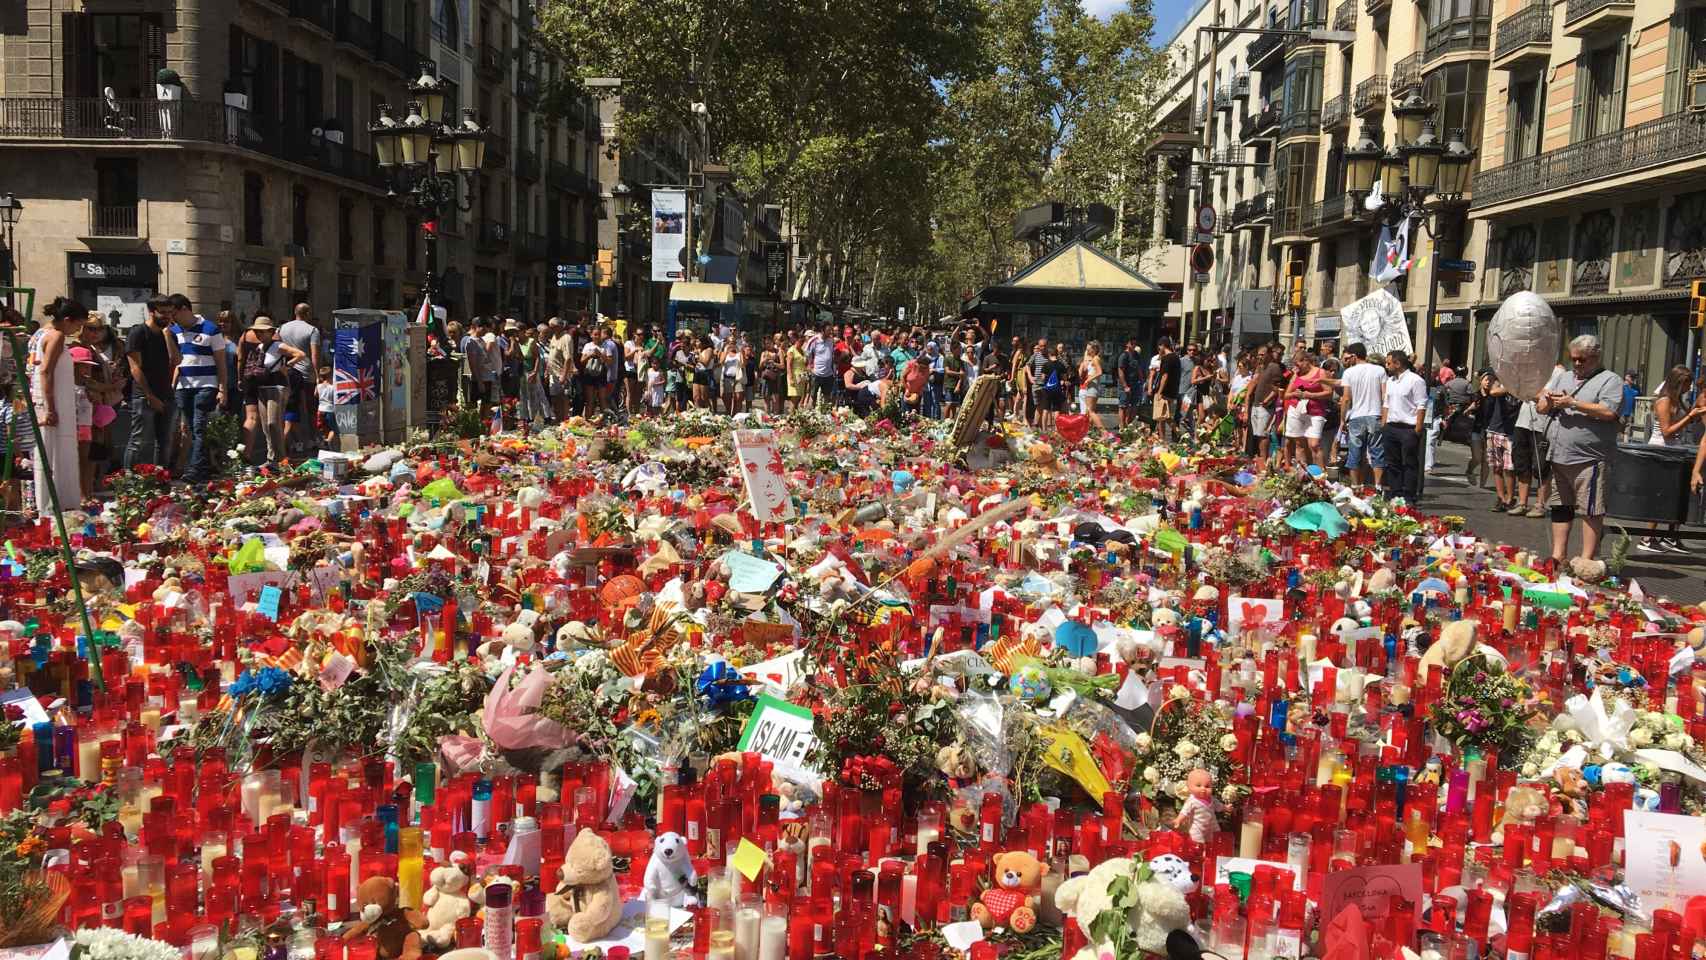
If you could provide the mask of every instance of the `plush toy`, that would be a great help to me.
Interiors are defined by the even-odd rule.
[[[1035,927],[1037,917],[1035,893],[1049,867],[1027,851],[1012,851],[997,855],[994,861],[994,883],[971,908],[971,916],[985,928],[1007,926],[1017,933],[1027,933]]]
[[[657,836],[644,872],[642,892],[648,901],[663,901],[674,907],[682,907],[698,877],[689,857],[685,838],[674,832],[665,832]]]
[[[613,871],[611,847],[593,831],[582,829],[571,844],[560,872],[561,882],[557,890],[547,897],[547,914],[554,927],[569,934],[574,940],[584,943],[600,939],[616,926],[622,915],[623,903]]]
[[[375,876],[361,882],[357,889],[355,905],[359,920],[343,933],[343,939],[350,940],[370,936],[377,942],[377,956],[383,960],[417,960],[423,953],[423,943],[419,930],[425,922],[418,914],[400,907],[397,881],[389,877]]]
[[[1187,830],[1192,841],[1199,844],[1208,844],[1213,841],[1219,826],[1213,810],[1214,776],[1204,768],[1195,768],[1189,774],[1187,780],[1189,794],[1173,824],[1175,830]]]
[[[1505,799],[1501,821],[1494,829],[1492,839],[1494,843],[1503,843],[1504,827],[1513,823],[1523,825],[1531,825],[1540,817],[1546,814],[1549,809],[1548,799],[1542,790],[1532,784],[1520,784],[1511,788]]]
[[[1556,786],[1551,809],[1554,815],[1562,814],[1585,819],[1588,811],[1589,786],[1581,770],[1561,763],[1554,771],[1553,776]]]
[[[431,887],[423,894],[422,905],[427,908],[425,928],[422,932],[423,946],[434,951],[446,950],[455,945],[455,927],[457,921],[472,915],[473,905],[468,892],[470,878],[460,864],[467,856],[454,853],[451,864],[434,869],[429,876]]]
[[[1194,886],[1187,869],[1182,879],[1171,863],[1162,863],[1158,867],[1129,858],[1112,858],[1097,865],[1086,874],[1066,881],[1056,891],[1055,902],[1065,915],[1072,917],[1087,935],[1094,929],[1097,918],[1107,911],[1124,911],[1127,917],[1122,927],[1133,932],[1136,947],[1146,953],[1168,955],[1169,939],[1189,939],[1193,953],[1198,952],[1189,933],[1191,914],[1185,895],[1189,885]],[[1111,942],[1092,940],[1070,960],[1091,960],[1120,953]],[[1110,892],[1115,880],[1128,880],[1127,889],[1117,898]]]

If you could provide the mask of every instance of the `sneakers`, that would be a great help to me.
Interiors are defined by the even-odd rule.
[[[1691,552],[1685,544],[1674,538],[1658,538],[1655,542],[1658,547],[1665,552],[1673,554],[1686,555]]]
[[[1521,515],[1528,518],[1542,518],[1547,514],[1538,504],[1529,509]]]
[[[1653,554],[1668,552],[1665,548],[1660,545],[1660,542],[1652,538],[1642,538],[1636,545],[1635,550],[1640,553]]]

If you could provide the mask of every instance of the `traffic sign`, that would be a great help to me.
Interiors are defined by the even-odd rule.
[[[1211,205],[1203,204],[1196,209],[1196,225],[1199,233],[1213,235],[1218,218],[1215,211]]]
[[[556,268],[556,285],[560,288],[589,288],[591,284],[591,271],[588,264],[559,264]]]
[[[1465,273],[1474,273],[1477,267],[1475,261],[1442,258],[1439,262],[1439,267],[1442,271]]]
[[[1195,273],[1193,276],[1193,282],[1198,285],[1206,285],[1211,282],[1211,275],[1207,273]]]
[[[1190,255],[1189,263],[1193,272],[1199,274],[1205,274],[1212,270],[1215,258],[1213,247],[1206,243],[1199,243],[1192,248]]]

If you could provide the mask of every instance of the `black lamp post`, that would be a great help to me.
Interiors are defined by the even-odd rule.
[[[16,284],[15,248],[15,227],[25,206],[9,192],[0,197],[0,225],[3,225],[5,236],[4,241],[5,263],[6,267],[5,284],[9,286]]]
[[[487,130],[476,122],[472,109],[463,109],[460,124],[445,116],[445,90],[433,64],[423,62],[421,77],[407,87],[411,98],[406,116],[400,120],[391,116],[389,105],[380,105],[380,119],[369,127],[378,163],[392,196],[421,213],[426,256],[422,294],[430,298],[436,293],[436,247],[439,219],[459,210],[465,212],[472,209],[474,177],[484,164]]]

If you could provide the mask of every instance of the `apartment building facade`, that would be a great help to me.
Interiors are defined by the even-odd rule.
[[[472,208],[438,221],[438,299],[459,316],[474,312],[531,315],[585,306],[554,286],[553,262],[591,262],[598,189],[593,175],[598,131],[584,107],[560,123],[537,113],[540,87],[556,68],[536,54],[521,0],[29,0],[0,14],[0,185],[24,204],[9,278],[49,296],[67,291],[128,323],[142,319],[142,303],[152,292],[184,292],[207,314],[229,307],[246,318],[306,301],[322,319],[343,306],[407,307],[418,301],[425,266],[420,214],[390,195],[367,131],[386,105],[399,118],[407,112],[407,87],[428,64],[445,81],[451,117],[467,106],[492,131],[484,169],[473,179]]]
[[[1181,228],[1205,199],[1216,211],[1215,271],[1201,290],[1200,310],[1183,252],[1176,254],[1183,291],[1181,316],[1196,339],[1218,340],[1241,330],[1270,329],[1287,343],[1338,338],[1340,309],[1377,286],[1368,273],[1381,225],[1350,186],[1345,154],[1365,134],[1382,147],[1396,147],[1394,107],[1414,95],[1429,107],[1440,140],[1461,129],[1468,147],[1478,148],[1484,124],[1492,16],[1489,0],[1291,0],[1284,4],[1206,0],[1174,38],[1175,65],[1181,69],[1167,118],[1171,128],[1153,147],[1174,172],[1193,176],[1205,159],[1211,172],[1206,195],[1196,175],[1189,190],[1175,188],[1156,218],[1162,235],[1176,247],[1193,238]],[[1465,200],[1432,198],[1425,229],[1415,229],[1410,250],[1415,267],[1389,287],[1403,301],[1417,353],[1428,361],[1471,362],[1484,338],[1478,284],[1436,269],[1441,260],[1481,261],[1487,228],[1469,217]],[[1286,32],[1217,35],[1200,28],[1215,24]],[[1305,278],[1302,305],[1292,305],[1287,279],[1293,272]],[[1327,31],[1346,39],[1308,35]]]
[[[1706,279],[1706,68],[1706,4],[1660,0],[1563,0],[1555,3],[1498,0],[1481,171],[1475,180],[1469,216],[1489,234],[1488,265],[1478,291],[1483,310],[1521,289],[1545,296],[1571,334],[1592,333],[1603,338],[1608,368],[1636,371],[1643,391],[1656,390],[1669,366],[1691,362],[1700,343],[1686,326],[1686,296],[1691,282]]]

